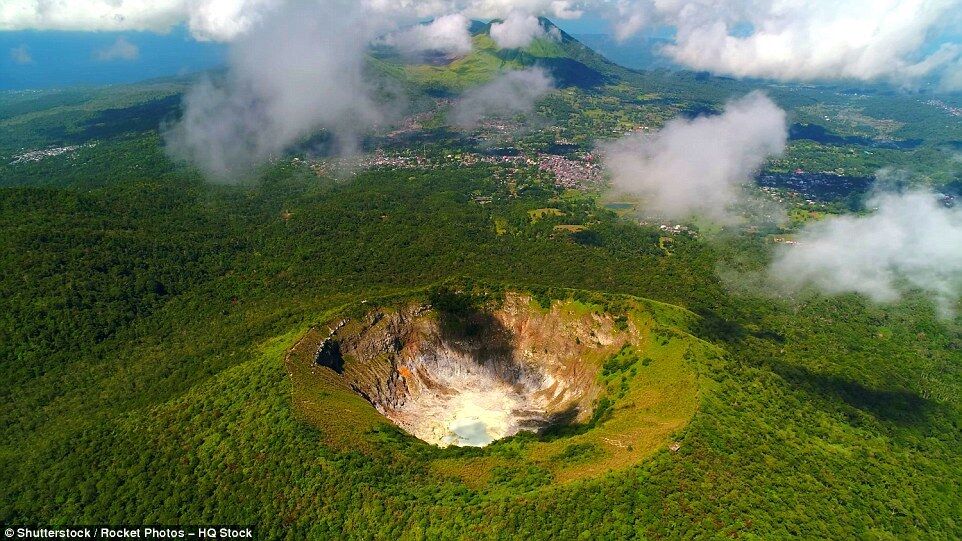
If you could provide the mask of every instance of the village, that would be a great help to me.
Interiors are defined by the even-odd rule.
[[[370,169],[436,169],[453,166],[502,165],[515,169],[533,167],[552,176],[556,186],[569,189],[583,189],[600,185],[604,181],[603,168],[592,153],[583,153],[573,158],[556,154],[540,153],[527,154],[509,147],[495,152],[484,153],[464,151],[443,153],[432,155],[404,151],[390,152],[380,149],[370,153],[357,156],[306,160],[296,157],[292,159],[292,163],[306,163],[318,176]]]
[[[89,143],[84,145],[73,145],[26,151],[14,156],[8,165],[14,165],[31,162],[38,162],[44,159],[61,155],[73,152],[82,148],[93,148],[97,143]]]
[[[937,107],[944,110],[951,115],[958,117],[962,117],[962,107],[955,107],[948,104],[940,100],[929,100],[923,103]]]

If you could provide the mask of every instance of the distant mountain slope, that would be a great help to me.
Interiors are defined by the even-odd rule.
[[[575,86],[586,88],[616,81],[631,71],[611,62],[559,28],[546,18],[541,18],[540,22],[545,31],[545,36],[534,40],[528,47],[516,49],[501,49],[490,36],[491,23],[475,21],[472,25],[473,50],[464,56],[446,58],[439,55],[428,55],[417,61],[402,58],[397,52],[387,48],[376,50],[372,56],[372,68],[436,94],[454,93],[491,80],[500,73],[531,67],[541,67],[550,73],[560,87]]]

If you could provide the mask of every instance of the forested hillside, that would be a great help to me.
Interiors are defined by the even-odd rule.
[[[853,105],[833,89],[768,88],[802,126],[820,122],[844,139],[814,140],[824,132],[798,131],[784,157],[765,166],[795,222],[781,228],[686,226],[684,230],[639,220],[632,201],[612,201],[603,181],[566,185],[557,179],[578,158],[582,175],[598,135],[711,111],[751,85],[689,73],[639,73],[618,69],[587,85],[562,85],[540,101],[536,112],[562,126],[548,141],[545,130],[498,139],[452,132],[436,117],[418,118],[420,133],[399,138],[370,134],[359,147],[366,156],[378,148],[395,161],[343,167],[305,146],[273,159],[242,183],[218,185],[164,151],[164,127],[178,115],[182,80],[124,87],[3,96],[0,111],[0,360],[5,378],[0,397],[0,522],[7,524],[252,524],[263,539],[394,538],[666,539],[715,537],[776,538],[954,539],[962,536],[962,326],[918,292],[885,306],[853,294],[780,296],[733,287],[731,275],[750,276],[767,268],[775,235],[790,235],[799,222],[859,208],[861,192],[785,195],[782,176],[797,171],[872,176],[878,163],[918,165],[926,185],[945,187],[955,178],[947,148],[962,132],[958,122],[934,134],[927,119],[949,122],[940,110],[903,96],[877,95],[853,115],[826,122],[823,107],[846,110]],[[400,298],[476,288],[486,291],[523,291],[549,309],[556,300],[601,313],[609,299],[629,295],[663,325],[649,357],[621,352],[605,360],[598,384],[625,400],[595,403],[600,409],[641,407],[654,399],[624,382],[638,374],[657,382],[658,393],[672,393],[671,377],[697,382],[697,391],[684,396],[691,420],[623,467],[582,475],[565,474],[590,460],[594,446],[562,446],[545,461],[526,461],[541,444],[611,422],[605,415],[551,434],[522,433],[481,448],[432,446],[387,423],[363,400],[344,402],[359,410],[295,403],[295,382],[283,361],[300,337],[346,312]],[[408,70],[424,77],[422,101],[454,88],[452,72],[422,66]],[[542,50],[600,72],[602,61],[584,52]],[[354,446],[332,443],[333,427],[356,426]],[[554,169],[516,159],[510,153],[553,159]],[[916,146],[871,146],[920,138]],[[899,122],[878,124],[869,117],[885,114]]]

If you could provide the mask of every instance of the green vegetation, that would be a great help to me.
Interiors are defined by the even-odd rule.
[[[204,185],[175,169],[155,179],[87,187],[77,180],[58,188],[3,188],[1,344],[5,371],[2,520],[6,522],[254,522],[269,536],[478,536],[500,530],[530,537],[724,534],[927,537],[959,531],[957,480],[961,471],[959,326],[938,321],[931,308],[918,300],[881,310],[852,297],[817,299],[798,305],[731,297],[714,278],[715,265],[729,253],[760,254],[763,247],[710,246],[678,237],[668,258],[658,247],[659,233],[623,223],[612,213],[596,211],[598,242],[588,245],[542,233],[527,212],[546,207],[551,189],[510,198],[484,168],[418,173],[369,172],[345,184],[299,176],[292,166],[278,166],[258,187],[234,188]],[[567,287],[636,294],[688,307],[701,315],[694,332],[728,350],[725,358],[687,360],[707,386],[700,411],[678,437],[679,451],[659,451],[639,466],[591,471],[588,479],[554,487],[572,471],[584,475],[597,456],[591,434],[543,442],[523,435],[482,450],[435,451],[390,427],[362,431],[371,446],[353,450],[327,446],[325,431],[299,419],[291,403],[291,384],[282,365],[283,354],[305,328],[346,303],[432,284],[444,276],[470,276],[543,290],[550,299]],[[650,365],[624,358],[609,375],[614,412],[636,398],[620,395],[622,377],[638,392],[678,383],[670,362],[684,361],[688,351],[669,333],[654,339]],[[644,427],[612,415],[596,429],[619,434]],[[533,448],[543,466],[503,466]],[[498,236],[490,225],[493,215],[505,217],[515,232]],[[464,194],[479,190],[493,195],[492,205],[476,206]],[[355,413],[370,406],[355,396],[343,409]],[[131,152],[125,157],[150,162],[151,154]],[[376,426],[380,419],[367,415],[357,426]]]
[[[558,217],[566,215],[564,212],[556,208],[547,207],[547,208],[536,209],[529,211],[529,215],[533,223],[535,223],[542,219],[546,217]]]
[[[348,180],[336,180],[285,159],[266,165],[257,182],[246,186],[214,186],[165,156],[156,127],[175,107],[176,88],[157,84],[29,95],[5,94],[0,100],[0,356],[4,371],[0,415],[0,521],[7,523],[253,523],[265,538],[477,538],[584,539],[732,537],[783,538],[955,539],[962,535],[962,324],[940,319],[929,302],[913,294],[895,306],[875,306],[854,295],[783,300],[734,294],[718,279],[718,268],[750,272],[764,268],[771,249],[767,233],[724,234],[709,242],[638,225],[599,204],[597,193],[560,189],[532,170],[510,178],[499,164],[360,171]],[[529,291],[542,308],[562,299],[575,310],[625,313],[626,294],[644,306],[642,318],[650,330],[644,348],[627,348],[599,361],[600,395],[591,422],[566,432],[518,435],[482,449],[432,448],[387,424],[358,395],[335,395],[321,385],[295,389],[282,361],[287,351],[310,327],[364,301],[425,291],[451,279]],[[560,134],[585,146],[637,121],[655,127],[675,115],[747,90],[748,84],[681,73],[611,71],[601,84],[566,88],[546,98],[540,111],[563,127]],[[889,149],[868,159],[864,145],[795,141],[781,168],[868,170],[882,163],[916,166],[936,185],[951,176],[939,148],[960,137],[948,116],[910,96],[876,96],[832,129],[847,136],[923,139],[915,149]],[[769,88],[791,110],[846,99],[831,89]],[[34,162],[10,163],[23,150],[93,142],[98,144]],[[443,155],[466,144],[440,133],[417,150]],[[566,56],[600,72],[600,61],[564,42]],[[350,446],[331,436],[347,421],[356,429]],[[530,134],[517,143],[524,148],[543,149],[545,134]],[[324,408],[299,408],[294,399],[327,403]],[[796,223],[819,216],[795,212]]]
[[[593,319],[616,313],[627,323],[612,340],[627,344],[619,350],[616,344],[585,352],[570,369],[596,375],[601,388],[589,420],[583,423],[563,419],[548,428],[542,437],[524,433],[480,449],[438,449],[416,441],[410,441],[429,468],[447,476],[455,476],[474,489],[501,491],[500,474],[513,468],[539,472],[552,482],[566,483],[633,466],[665,446],[668,438],[687,424],[696,411],[700,394],[696,365],[709,366],[719,363],[722,352],[688,334],[684,328],[664,327],[663,324],[692,324],[693,315],[676,307],[662,304],[656,312],[642,299],[560,289],[540,292],[537,312],[550,310],[578,328],[592,328]],[[318,368],[312,362],[325,329],[346,318],[344,313],[330,316],[329,323],[303,335],[284,361],[290,374],[297,413],[320,429],[326,443],[341,450],[368,450],[382,444],[379,432],[395,429],[354,391],[339,380],[334,370]],[[462,315],[480,309],[486,301],[496,303],[503,288],[470,282],[468,286],[458,285],[468,294],[455,294],[448,285],[430,290],[430,305],[446,316],[444,327],[457,336],[472,336],[471,327],[463,327]],[[424,302],[422,291],[404,296],[369,300],[366,306],[396,306],[411,298]],[[642,373],[618,369],[620,380],[612,374],[612,367],[637,362],[636,350],[646,352]],[[555,348],[552,338],[546,336],[538,347]],[[532,489],[519,485],[516,479],[509,484],[516,489]],[[345,410],[355,413],[349,417],[338,415]],[[357,306],[348,310],[363,315]],[[606,332],[600,326],[593,332]]]
[[[474,49],[467,55],[443,66],[417,65],[405,66],[405,75],[412,82],[430,89],[434,89],[446,91],[456,91],[490,81],[501,72],[510,71],[524,66],[519,62],[505,59],[498,56],[498,51],[492,39],[486,33],[473,38]]]

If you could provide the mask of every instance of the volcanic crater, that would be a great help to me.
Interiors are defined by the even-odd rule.
[[[361,317],[342,319],[315,331],[315,337],[294,347],[311,353],[314,368],[324,371],[370,403],[387,419],[421,440],[440,446],[482,446],[522,431],[539,432],[552,425],[584,422],[591,417],[593,404],[601,392],[597,382],[599,360],[610,355],[632,339],[631,328],[619,328],[611,315],[593,312],[577,313],[558,306],[543,310],[529,295],[509,293],[495,306],[479,308],[461,303],[455,295],[437,302],[411,302],[399,306],[372,309]]]

